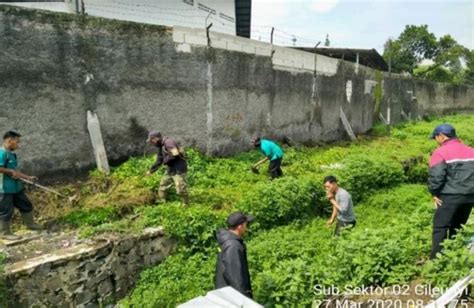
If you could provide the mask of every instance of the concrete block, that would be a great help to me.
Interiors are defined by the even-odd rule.
[[[285,60],[283,58],[279,58],[274,56],[272,60],[273,65],[282,66],[286,66]]]
[[[336,74],[338,69],[339,61],[340,60],[330,58],[328,57],[318,55],[317,58],[317,68],[316,66],[317,71],[325,75],[332,76]]]
[[[315,55],[313,54],[307,54],[309,55],[304,55],[302,58],[303,63],[303,67],[307,69],[311,69],[314,70],[315,66]]]
[[[256,52],[256,48],[254,46],[246,45],[241,45],[242,47],[242,52],[250,54],[255,54]]]
[[[232,42],[228,42],[227,45],[227,50],[236,51],[237,51],[241,52],[242,50],[242,46],[239,44],[234,43]]]
[[[227,49],[227,41],[218,39],[212,39],[211,37],[211,46],[215,48],[222,49]]]
[[[303,68],[305,69],[314,71],[315,69],[314,61],[310,62],[312,61],[304,61],[303,64]]]
[[[174,29],[173,30],[173,35],[172,33],[173,40],[174,42],[179,43],[185,43],[184,32]]]
[[[177,43],[176,48],[178,52],[191,53],[192,51],[192,50],[191,46],[192,45],[184,43],[186,44],[178,44]]]
[[[256,49],[256,55],[263,56],[271,56],[272,51],[271,47],[259,47],[257,48]]]
[[[184,36],[185,43],[194,45],[198,45],[207,46],[207,37],[205,36],[200,36],[192,34],[187,34],[187,32]]]
[[[305,68],[303,66],[303,62],[299,59],[292,61],[293,63],[293,67],[296,68],[301,69]]]
[[[282,62],[284,62],[284,66],[291,67],[293,67],[291,68],[295,67],[294,61],[290,59],[287,59]]]

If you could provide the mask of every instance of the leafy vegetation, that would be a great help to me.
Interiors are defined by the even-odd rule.
[[[285,177],[273,181],[263,172],[257,175],[250,172],[249,167],[262,155],[255,151],[240,154],[230,158],[210,158],[189,149],[189,177],[191,203],[190,207],[183,207],[176,195],[171,194],[169,202],[156,204],[155,195],[163,170],[151,177],[143,176],[155,158],[150,156],[132,159],[118,167],[107,177],[94,171],[81,189],[81,202],[68,209],[62,209],[61,224],[81,229],[84,236],[90,236],[102,232],[138,232],[149,226],[163,226],[167,233],[178,241],[178,249],[161,264],[143,271],[136,287],[130,295],[121,302],[122,307],[172,307],[212,289],[217,248],[214,231],[224,226],[227,214],[238,209],[257,216],[246,238],[254,294],[257,301],[270,307],[307,306],[323,296],[314,292],[314,285],[330,286],[361,285],[387,286],[411,282],[415,279],[441,286],[448,285],[468,272],[473,265],[472,257],[467,253],[464,243],[471,233],[469,228],[454,240],[446,243],[445,255],[432,262],[427,260],[431,242],[431,221],[433,213],[431,199],[425,187],[429,154],[437,145],[427,138],[435,125],[448,121],[455,126],[461,139],[468,144],[474,145],[473,115],[458,115],[416,123],[410,122],[394,127],[389,134],[384,128],[374,127],[372,136],[360,137],[358,143],[340,142],[313,148],[286,148],[283,163]],[[350,232],[344,232],[341,237],[335,238],[325,224],[331,208],[326,200],[322,185],[323,177],[334,173],[340,180],[340,184],[352,194],[356,206],[357,226]]]
[[[437,39],[435,35],[429,31],[427,25],[416,26],[408,24],[396,40],[389,39],[385,44],[383,57],[391,66],[392,72],[399,73],[407,72],[417,77],[438,82],[446,82],[458,84],[464,83],[469,84],[474,84],[474,62],[473,64],[474,51],[467,48],[458,43],[451,35],[445,35]],[[432,64],[420,65],[424,60],[430,60]]]
[[[11,305],[9,293],[9,288],[8,288],[4,273],[4,264],[6,257],[6,255],[2,252],[0,252],[0,306],[3,307],[7,307]]]
[[[121,302],[122,307],[150,306],[170,307],[212,290],[217,245],[211,235],[223,223],[225,215],[235,207],[256,215],[257,219],[246,239],[255,300],[269,307],[308,306],[324,296],[314,292],[314,285],[341,287],[366,285],[383,286],[406,284],[414,280],[445,287],[468,273],[473,266],[473,258],[465,247],[474,230],[471,226],[454,239],[446,242],[444,255],[434,261],[428,261],[431,239],[432,202],[426,187],[428,154],[436,145],[427,138],[435,125],[445,121],[454,124],[464,142],[474,145],[472,115],[458,115],[428,122],[407,123],[394,128],[390,138],[385,131],[374,129],[375,138],[362,139],[358,144],[338,144],[316,148],[287,149],[284,163],[285,177],[269,183],[262,175],[256,176],[246,173],[249,163],[257,158],[252,152],[230,159],[223,160],[215,167],[209,167],[213,162],[208,159],[195,176],[206,182],[205,172],[217,169],[221,171],[228,161],[230,174],[211,173],[212,183],[208,183],[211,202],[200,205],[201,210],[221,214],[221,218],[204,219],[206,227],[199,227],[204,238],[200,239],[192,226],[176,225],[177,233],[186,234],[192,243],[177,235],[183,245],[162,264],[144,271],[138,284],[130,296]],[[357,226],[351,232],[344,232],[340,238],[333,237],[331,229],[325,227],[326,216],[330,210],[321,187],[322,179],[326,174],[334,174],[340,178],[342,186],[348,189],[356,201]],[[214,195],[214,191],[227,192],[237,199],[233,203],[224,196],[220,199]],[[235,179],[236,189],[241,189],[241,195],[234,194],[233,187],[228,187]],[[189,247],[201,247],[190,254]],[[180,206],[172,203],[171,208]]]

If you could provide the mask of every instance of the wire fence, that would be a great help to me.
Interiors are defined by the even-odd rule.
[[[185,26],[195,28],[204,29],[212,23],[211,31],[231,34],[235,35],[236,27],[236,17],[215,8],[207,7],[192,1],[166,0],[162,0],[158,2],[154,0],[140,0],[134,1],[120,0],[69,0],[70,6],[76,8],[76,1],[78,1],[79,11],[89,15],[117,19],[161,25],[170,26]],[[282,29],[267,25],[251,24],[251,39],[282,46],[313,47],[324,40],[325,34],[318,38],[311,38],[291,33]],[[1,30],[0,35],[4,35]]]
[[[204,6],[193,6],[180,1],[171,1],[149,2],[144,0],[132,2],[117,0],[83,0],[84,10],[86,14],[111,18],[123,19],[147,23],[171,26],[179,25],[197,28],[203,28],[212,23],[213,25],[212,30],[231,34],[235,33],[236,26],[234,17],[216,9]]]
[[[189,5],[189,8],[182,7],[178,7],[176,3],[184,4],[176,0],[161,1],[158,3],[151,0],[143,0],[131,3],[123,0],[84,0],[85,12],[92,15],[111,16],[122,19],[132,19],[152,23],[172,26],[177,25],[187,26],[202,29],[211,23],[213,24],[212,31],[235,34],[236,25],[235,18],[209,8],[207,10]],[[290,33],[282,29],[273,27],[268,25],[251,25],[251,38],[259,41],[271,43],[282,46],[313,47],[324,39],[322,38],[310,38]]]
[[[272,43],[276,45],[286,46],[309,47],[313,47],[321,41],[321,39],[313,38],[309,38],[289,33],[286,31],[270,26],[252,25],[251,38],[255,40]]]

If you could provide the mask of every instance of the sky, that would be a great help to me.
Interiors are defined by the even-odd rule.
[[[275,26],[274,35],[274,44],[283,45],[314,46],[319,40],[323,46],[327,34],[329,37],[331,47],[361,48],[376,48],[381,54],[385,42],[390,37],[396,39],[407,24],[416,25],[427,24],[430,32],[434,33],[437,38],[446,34],[451,34],[460,44],[474,50],[474,0],[323,0],[252,0],[252,38],[258,40],[269,41],[271,28]]]

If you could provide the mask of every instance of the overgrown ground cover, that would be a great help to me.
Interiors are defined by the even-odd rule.
[[[248,171],[251,163],[262,157],[256,152],[245,153],[229,158],[207,158],[194,151],[189,151],[189,182],[192,203],[191,207],[183,208],[174,195],[166,204],[155,205],[155,191],[160,180],[160,174],[150,177],[143,176],[154,157],[134,158],[114,170],[109,178],[94,172],[80,190],[81,202],[68,210],[61,209],[60,222],[66,226],[77,227],[86,236],[102,232],[139,231],[148,226],[163,225],[169,234],[178,240],[178,249],[163,264],[143,271],[135,290],[120,304],[125,307],[171,307],[212,289],[217,245],[214,238],[215,231],[224,224],[226,216],[236,208],[255,215],[256,219],[247,238],[249,260],[255,297],[257,301],[270,307],[307,306],[323,296],[314,291],[314,285],[329,286],[364,285],[385,286],[408,283],[414,280],[445,287],[468,272],[474,265],[474,260],[465,247],[466,241],[474,232],[470,225],[456,240],[448,242],[445,255],[434,262],[427,261],[430,244],[431,223],[433,207],[425,186],[429,153],[437,145],[427,137],[437,123],[448,122],[456,126],[461,140],[474,146],[474,115],[456,115],[426,122],[408,123],[395,127],[388,136],[384,127],[376,127],[371,137],[361,137],[358,143],[341,142],[314,148],[287,148],[283,168],[286,177],[270,182],[264,173],[256,175]],[[356,204],[357,226],[353,231],[335,239],[324,224],[331,209],[324,197],[322,178],[329,173],[338,176],[341,186],[350,191]],[[67,186],[63,191],[74,190]]]

